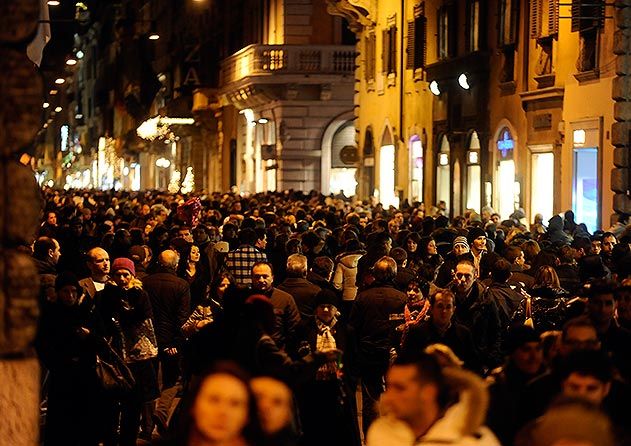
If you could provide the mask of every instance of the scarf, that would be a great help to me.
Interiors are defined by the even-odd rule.
[[[425,299],[423,306],[420,310],[411,311],[407,303],[404,309],[404,317],[405,321],[403,325],[403,332],[401,337],[401,341],[400,345],[403,346],[410,328],[417,325],[424,320],[430,307],[429,299]]]
[[[337,348],[335,339],[333,335],[332,330],[337,322],[337,318],[333,317],[330,325],[327,325],[316,318],[316,325],[318,330],[316,340],[316,351],[323,351]],[[333,379],[337,376],[338,368],[338,364],[335,362],[327,362],[321,366],[316,373],[316,380],[328,380]]]

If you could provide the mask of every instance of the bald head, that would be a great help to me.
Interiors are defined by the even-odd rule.
[[[176,269],[179,261],[179,256],[176,251],[170,250],[166,250],[159,254],[158,261],[161,266],[173,269]]]
[[[103,249],[99,247],[95,247],[88,251],[88,258],[87,265],[90,271],[92,279],[99,282],[103,282],[107,280],[107,277],[110,271],[110,261],[109,254]]]

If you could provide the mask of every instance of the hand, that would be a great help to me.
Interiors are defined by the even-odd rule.
[[[199,330],[201,329],[212,322],[211,320],[205,319],[196,323],[196,329]]]
[[[168,356],[174,356],[178,354],[178,352],[177,348],[173,347],[171,348],[164,349]]]
[[[338,349],[331,349],[327,350],[318,351],[317,356],[321,358],[326,362],[330,362],[337,361],[338,357],[342,356],[342,351]]]

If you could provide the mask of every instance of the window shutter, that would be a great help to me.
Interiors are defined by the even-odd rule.
[[[389,39],[389,29],[382,30],[382,72],[387,74],[388,70],[389,54],[388,54],[390,46]]]
[[[541,16],[540,18],[541,7],[540,0],[531,0],[530,5],[530,38],[535,39],[539,38],[541,34]]]
[[[397,27],[393,25],[390,29],[390,33],[389,42],[390,46],[389,57],[389,69],[388,73],[395,73],[396,75],[397,69],[397,53],[396,49],[397,41]]]
[[[407,33],[407,40],[406,53],[407,57],[406,64],[406,69],[413,69],[418,65],[415,59],[416,55],[415,49],[416,43],[416,39],[415,20],[408,22]]]
[[[582,22],[580,18],[582,14],[582,0],[572,0],[571,5],[571,31],[574,32],[579,31],[582,27]]]
[[[559,0],[546,0],[548,3],[548,35],[554,35],[558,34],[559,16]]]
[[[425,16],[421,16],[416,19],[415,32],[414,60],[414,68],[424,68],[426,64],[426,47],[427,49],[426,40],[426,27],[427,19]]]
[[[473,9],[472,1],[468,0],[466,3],[465,34],[465,51],[470,53],[471,49],[471,39],[472,25],[473,27],[472,20],[472,7]]]
[[[499,0],[499,14],[497,14],[496,31],[497,29],[497,46],[501,48],[505,45],[504,36],[504,16],[506,13],[506,6],[507,0]]]

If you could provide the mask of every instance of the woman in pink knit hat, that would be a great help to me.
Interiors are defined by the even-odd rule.
[[[111,402],[111,428],[106,435],[105,444],[135,445],[141,423],[141,413],[143,419],[141,436],[150,438],[152,429],[151,418],[153,403],[159,394],[156,372],[153,363],[158,354],[157,343],[152,320],[152,310],[148,295],[142,288],[142,283],[135,276],[135,267],[133,261],[127,258],[117,258],[111,265],[110,272],[112,279],[96,297],[97,310],[105,330],[106,338],[110,339],[113,346],[124,360],[134,376],[136,383],[130,393]],[[119,443],[116,443],[117,430],[119,430]],[[120,426],[116,426],[120,416]]]

